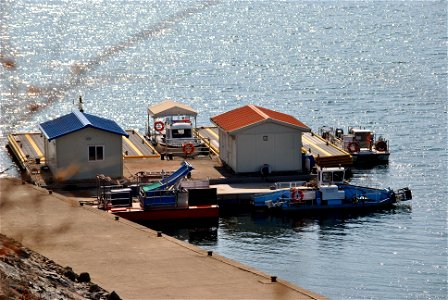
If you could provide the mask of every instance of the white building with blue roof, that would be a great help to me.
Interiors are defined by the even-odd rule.
[[[122,136],[128,137],[129,135],[114,121],[78,111],[71,113],[49,121],[40,124],[39,127],[45,137],[44,142],[45,161],[50,170],[57,181],[63,181],[95,179],[97,174],[104,174],[113,178],[118,178],[123,176]]]

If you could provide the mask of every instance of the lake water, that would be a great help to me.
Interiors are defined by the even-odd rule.
[[[179,230],[178,237],[334,299],[447,299],[447,134],[447,1],[355,1],[351,2],[251,1],[29,1],[0,1],[1,81],[1,132],[2,150],[9,132],[37,131],[37,124],[70,112],[76,99],[82,94],[87,112],[114,119],[125,128],[144,130],[147,106],[168,98],[184,102],[199,111],[198,125],[209,125],[212,116],[250,103],[291,114],[316,131],[323,125],[339,127],[367,126],[390,140],[391,155],[389,166],[355,171],[352,181],[357,184],[392,188],[411,187],[414,199],[390,211],[358,216],[336,216],[328,218],[271,218],[242,214],[221,218],[215,231],[197,233]],[[3,149],[0,158],[0,172],[12,165],[9,157]],[[14,176],[18,173],[13,167],[2,175]]]

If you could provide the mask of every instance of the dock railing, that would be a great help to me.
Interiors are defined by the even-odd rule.
[[[162,151],[161,155],[166,156],[172,155],[189,157],[201,155],[202,156],[211,156],[210,148],[202,139],[198,138],[193,138],[181,139],[166,139],[165,144],[161,147]],[[184,145],[186,145],[189,144],[193,146],[192,148],[184,149]],[[168,145],[172,145],[176,147],[173,147]],[[188,152],[191,151],[191,153]]]

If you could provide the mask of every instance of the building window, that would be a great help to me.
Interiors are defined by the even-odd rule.
[[[89,161],[93,161],[104,160],[104,146],[89,146]]]
[[[268,136],[263,136],[263,141],[268,141]]]

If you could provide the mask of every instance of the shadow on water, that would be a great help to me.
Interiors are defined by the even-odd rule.
[[[311,228],[318,227],[320,231],[332,230],[336,227],[341,228],[345,224],[351,223],[368,222],[372,220],[397,214],[410,214],[412,209],[411,205],[405,204],[401,204],[388,209],[384,209],[367,212],[360,211],[352,212],[345,212],[341,211],[316,214],[302,215],[274,215],[263,213],[253,212],[246,216],[248,222],[240,222],[241,225],[247,223],[251,224],[250,228],[256,228],[266,234],[270,233],[269,228],[272,228],[274,233],[278,231],[276,228],[289,229],[300,232],[301,231],[307,231]],[[250,227],[245,227],[244,230],[248,229]],[[222,219],[220,223],[224,223]]]
[[[363,173],[367,171],[368,173],[368,171],[380,173],[385,173],[389,172],[390,167],[388,163],[384,163],[386,164],[365,164],[352,166],[350,169],[351,171],[351,175],[359,173]]]
[[[318,231],[320,235],[334,235],[336,229],[341,235],[349,228],[349,224],[359,224],[367,222],[372,222],[381,218],[401,214],[409,215],[412,210],[411,205],[405,204],[401,204],[389,209],[385,209],[372,212],[338,212],[315,215],[275,215],[245,210],[240,210],[236,211],[232,214],[228,212],[220,216],[219,220],[215,219],[206,221],[170,222],[146,223],[142,225],[189,243],[200,246],[216,246],[218,243],[218,232],[229,236],[234,235],[239,236],[240,233],[253,233],[267,237],[277,237],[282,235],[288,231],[293,231],[299,234],[303,232]]]
[[[189,220],[177,221],[161,222],[163,221],[155,222],[145,222],[140,224],[149,228],[153,230],[162,232],[162,233],[167,235],[172,236],[180,240],[185,241],[191,244],[213,244],[217,243],[218,239],[218,233],[219,221],[216,217],[211,219],[201,220]]]

